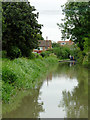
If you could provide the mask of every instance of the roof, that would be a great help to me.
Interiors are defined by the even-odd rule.
[[[74,42],[70,40],[68,41],[58,41],[58,43],[64,43],[62,42],[67,43],[74,43]]]
[[[51,46],[51,40],[38,40],[39,44],[39,47],[47,47]]]
[[[69,45],[75,44],[74,43],[74,42],[70,40],[68,41],[58,41],[58,43],[63,44],[61,43],[65,43]]]

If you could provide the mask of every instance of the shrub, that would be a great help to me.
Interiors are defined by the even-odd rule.
[[[58,57],[53,53],[52,53],[48,56],[53,57]]]
[[[61,47],[53,48],[53,53],[60,59],[65,59],[69,58],[70,52],[70,48],[66,47],[62,46],[64,47],[59,46]]]
[[[88,55],[85,55],[83,61],[83,65],[88,65]]]
[[[36,58],[42,59],[42,56],[40,54],[36,53],[35,52]]]
[[[17,77],[13,70],[11,69],[9,68],[11,67],[7,67],[7,69],[5,66],[5,70],[3,67],[2,72],[2,80],[6,83],[10,83],[10,84],[15,82],[17,78]]]
[[[31,53],[28,58],[31,59],[37,58],[36,57],[34,53],[33,53]]]
[[[40,55],[43,57],[47,57],[53,52],[51,51],[44,51],[46,52],[42,52]]]
[[[83,62],[84,57],[84,53],[81,51],[80,51],[77,56],[78,56],[78,60],[77,58],[78,63],[82,64]]]
[[[6,51],[2,51],[2,58],[6,58],[7,56],[7,52]]]
[[[10,48],[7,52],[7,56],[12,59],[17,58],[21,56],[21,51],[18,47],[14,46],[10,47]]]
[[[43,57],[47,56],[46,55],[45,51],[44,53],[43,51],[40,55]]]
[[[79,57],[78,54],[80,51],[80,49],[78,48],[76,48],[70,51],[70,53],[71,56],[74,56],[74,58],[76,61]]]
[[[2,81],[2,87],[3,85],[2,90],[2,100],[4,100],[4,102],[8,102],[10,99],[11,93],[12,95],[13,88],[10,84],[9,86],[9,83],[4,83],[4,81]]]

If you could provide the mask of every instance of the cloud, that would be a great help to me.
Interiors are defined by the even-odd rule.
[[[39,13],[39,17],[38,21],[39,23],[44,25],[44,27],[42,29],[43,34],[42,34],[45,39],[46,39],[46,37],[47,35],[49,39],[55,41],[60,41],[61,39],[61,32],[58,28],[57,23],[60,23],[62,18],[63,18],[61,7],[61,5],[66,4],[64,3],[68,0],[30,0],[31,5],[34,6],[35,6],[35,7]]]

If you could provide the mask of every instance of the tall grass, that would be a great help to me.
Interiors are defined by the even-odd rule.
[[[25,89],[31,88],[29,89],[35,88],[35,87],[38,83],[40,79],[41,76],[47,71],[49,66],[54,64],[58,61],[56,57],[46,57],[48,58],[37,59],[29,60],[31,59],[24,58],[20,58],[12,60],[7,59],[3,59],[2,66],[2,100],[5,102],[9,102],[9,101],[11,98],[11,96],[16,96],[18,90]]]

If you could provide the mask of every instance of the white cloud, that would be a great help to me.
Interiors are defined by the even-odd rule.
[[[68,0],[30,0],[31,5],[34,6],[35,6],[35,7],[39,13],[39,20],[38,18],[39,23],[44,25],[44,27],[42,29],[44,39],[46,39],[46,37],[47,35],[49,39],[54,41],[58,41],[61,40],[61,31],[59,30],[57,25],[56,24],[61,22],[62,17],[63,18],[61,9],[61,5],[66,4],[64,3]]]

